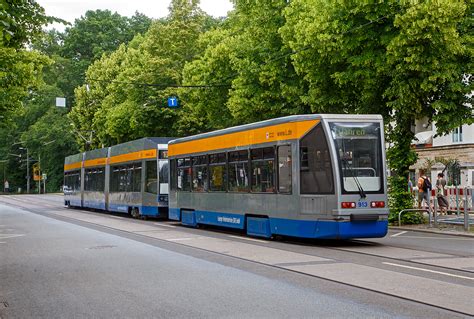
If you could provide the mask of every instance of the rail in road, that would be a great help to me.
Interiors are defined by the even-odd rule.
[[[176,223],[165,221],[143,221],[106,213],[67,209],[62,206],[62,197],[57,195],[44,196],[0,196],[0,203],[20,208],[27,211],[61,220],[100,228],[106,231],[115,231],[139,238],[148,238],[164,242],[173,246],[182,246],[261,265],[330,281],[439,308],[463,315],[474,315],[472,300],[474,293],[474,239],[470,238],[398,232],[392,234],[385,240],[363,240],[336,242],[297,241],[286,239],[278,241],[264,240],[242,236],[238,233],[213,229],[192,229],[183,227]],[[416,237],[412,248],[405,242],[397,246],[397,241],[405,236]],[[465,251],[449,250],[449,245],[466,246]],[[424,248],[419,242],[423,240],[438,243]],[[436,247],[444,245],[441,253]]]

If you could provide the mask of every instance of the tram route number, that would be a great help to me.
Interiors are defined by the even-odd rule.
[[[368,202],[363,201],[359,201],[357,206],[360,208],[367,208],[368,206]]]

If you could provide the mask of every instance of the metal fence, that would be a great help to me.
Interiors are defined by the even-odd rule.
[[[470,188],[462,188],[454,187],[448,186],[450,187],[445,187],[446,192],[445,196],[449,204],[448,211],[453,212],[464,212],[466,206],[468,213],[474,213],[474,189]],[[419,199],[418,194],[418,190],[415,189],[413,193],[413,207],[417,209]],[[433,209],[434,207],[434,201],[437,200],[436,194],[436,190],[431,190],[430,203],[430,208]],[[426,207],[426,202],[423,202],[422,207]]]

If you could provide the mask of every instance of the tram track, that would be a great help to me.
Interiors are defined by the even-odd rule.
[[[285,238],[276,241],[270,240],[263,241],[258,239],[252,240],[252,244],[264,247],[269,247],[291,253],[296,253],[314,257],[326,258],[328,257],[315,254],[299,249],[299,247],[324,249],[326,251],[337,251],[347,254],[373,257],[401,263],[406,263],[412,266],[419,266],[416,268],[427,267],[431,267],[433,271],[445,270],[455,272],[455,274],[460,276],[473,274],[474,270],[469,270],[439,265],[435,265],[418,260],[403,258],[392,257],[385,255],[351,250],[346,248],[333,247],[332,245],[340,245],[340,242],[330,241],[324,241],[320,243],[310,242],[306,240],[296,240],[289,238]],[[245,243],[250,243],[247,236],[231,230],[218,228],[210,226],[206,226],[206,236],[220,238],[212,235],[219,234],[232,237],[231,238],[240,240]],[[356,240],[345,241],[341,244],[354,243],[370,246],[389,247],[393,248],[410,249],[402,245],[391,245],[385,244],[382,246],[369,241]],[[101,212],[86,210],[80,210],[80,213],[92,215],[108,216],[115,219],[118,216],[109,213],[103,214]],[[63,206],[52,205],[44,199],[39,200],[44,203],[45,208],[55,209],[56,210],[60,209],[69,210]],[[123,216],[123,218],[132,223],[143,224],[150,225],[149,221],[137,220]],[[181,225],[177,223],[174,223],[179,230],[188,232],[193,229]],[[461,254],[449,253],[450,256],[445,258],[457,257],[462,258],[467,257]],[[16,207],[31,211],[30,207],[19,205]],[[423,250],[423,252],[434,253],[438,253],[430,250]],[[34,213],[45,215],[42,211],[34,211]],[[25,202],[11,197],[9,198],[21,202]],[[153,225],[168,227],[163,225],[153,224]],[[98,223],[93,225],[103,226]],[[160,224],[167,222],[161,221]],[[292,245],[288,248],[287,244]],[[77,220],[72,217],[71,220]]]
[[[430,306],[462,315],[472,316],[474,314],[466,312],[424,301],[417,300],[410,298],[350,283],[345,281],[309,273],[304,271],[300,271],[283,266],[267,263],[231,255],[210,249],[192,246],[182,241],[173,241],[159,238],[151,237],[145,233],[141,233],[136,231],[129,231],[97,223],[90,222],[63,215],[57,214],[53,212],[47,212],[48,209],[68,211],[63,206],[53,205],[43,203],[38,207],[31,207],[24,201],[15,201],[15,203],[6,203],[7,205],[14,206],[29,212],[67,222],[104,230],[108,232],[119,233],[123,234],[132,239],[153,240],[166,245],[188,249],[196,249],[200,251],[222,257],[235,259],[241,261],[272,268],[277,270],[289,272],[355,288],[373,292],[379,294]],[[315,247],[314,244],[286,240],[288,241],[277,242],[269,241],[265,242],[259,241],[248,241],[241,239],[246,244],[255,245],[287,252],[300,254],[315,257],[328,258],[328,256],[322,256],[309,253],[300,249],[293,249],[296,247]],[[401,258],[393,258],[367,253],[350,251],[335,247],[327,247],[315,246],[319,249],[341,252],[347,254],[354,254],[367,256],[406,263],[413,265],[431,266],[431,272],[440,272],[437,270],[449,270],[453,272],[455,276],[462,276],[459,274],[471,274],[471,272],[453,268],[432,265],[416,261],[409,260]],[[207,231],[204,236],[230,240],[229,238],[222,238],[216,235],[232,236],[233,239],[238,239],[239,235],[234,232],[230,232],[212,229],[212,232]],[[154,225],[145,221],[123,218],[126,221],[134,224],[147,225]],[[195,234],[194,230],[189,228],[181,227],[174,225],[177,230],[189,234]],[[87,211],[79,211],[83,214],[94,215],[99,215],[98,213]],[[287,247],[282,247],[281,243],[294,245],[291,250]],[[103,217],[113,217],[108,214],[99,214]],[[336,263],[344,261],[335,259]]]

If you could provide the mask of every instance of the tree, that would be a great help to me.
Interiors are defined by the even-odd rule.
[[[382,113],[387,125],[388,140],[392,145],[387,153],[391,169],[395,174],[391,180],[391,194],[395,203],[392,208],[401,209],[410,205],[406,191],[406,182],[409,168],[416,160],[416,155],[410,148],[414,135],[410,128],[415,119],[427,118],[431,121],[436,121],[440,133],[446,133],[462,123],[473,123],[471,104],[472,82],[470,76],[472,69],[472,49],[468,45],[472,37],[466,30],[467,25],[472,24],[472,4],[463,1],[411,2],[358,3],[354,2],[338,3],[322,0],[294,0],[286,11],[287,24],[282,30],[285,41],[297,53],[293,55],[295,68],[308,84],[309,90],[306,98],[315,112],[356,113]]]
[[[199,49],[196,44],[199,35],[205,31],[206,26],[210,24],[207,16],[199,9],[197,1],[173,0],[170,6],[170,14],[165,21],[155,21],[144,36],[135,38],[129,45],[121,46],[116,52],[105,56],[98,62],[90,67],[87,74],[89,89],[85,86],[76,89],[77,108],[71,112],[71,119],[78,128],[82,129],[92,127],[95,132],[94,145],[103,144],[108,145],[118,143],[145,136],[173,136],[176,131],[174,124],[177,120],[179,111],[166,108],[166,99],[170,96],[176,95],[180,92],[173,87],[182,84],[182,70],[185,64],[196,56]]]
[[[44,9],[34,1],[30,0],[9,1],[5,0],[0,0],[0,7],[0,98],[2,102],[0,105],[0,122],[6,122],[18,108],[22,106],[21,101],[28,95],[28,90],[36,86],[41,83],[41,71],[43,66],[49,63],[49,59],[45,56],[33,51],[25,50],[25,45],[31,42],[41,31],[42,26],[48,23],[60,20],[44,15]]]
[[[62,89],[65,94],[71,101],[71,105],[74,104],[74,89],[84,84],[85,72],[90,65],[95,61],[101,58],[104,53],[109,54],[117,49],[121,44],[125,44],[132,40],[136,34],[146,32],[151,23],[151,19],[137,12],[131,19],[112,12],[108,10],[96,10],[94,11],[88,11],[80,19],[76,19],[73,26],[67,28],[63,37],[63,43],[61,47],[60,56],[67,60],[58,61],[65,66],[67,80],[63,85]]]
[[[50,23],[57,22],[63,22],[65,21],[50,16],[46,16],[44,9],[35,0],[0,0],[0,31],[1,37],[0,42],[0,46],[14,48],[18,49],[23,47],[30,42],[42,32],[42,27]]]
[[[309,112],[309,106],[299,98],[304,92],[304,83],[294,70],[290,57],[291,50],[283,41],[278,30],[286,24],[283,12],[288,5],[288,1],[234,1],[235,9],[221,27],[206,34],[201,37],[201,45],[205,47],[205,52],[184,68],[185,84],[194,84],[211,85],[212,89],[196,90],[186,93],[188,109],[180,120],[188,131],[196,128],[200,131],[222,128],[232,125],[257,121],[280,116]],[[188,125],[195,122],[195,127]]]

